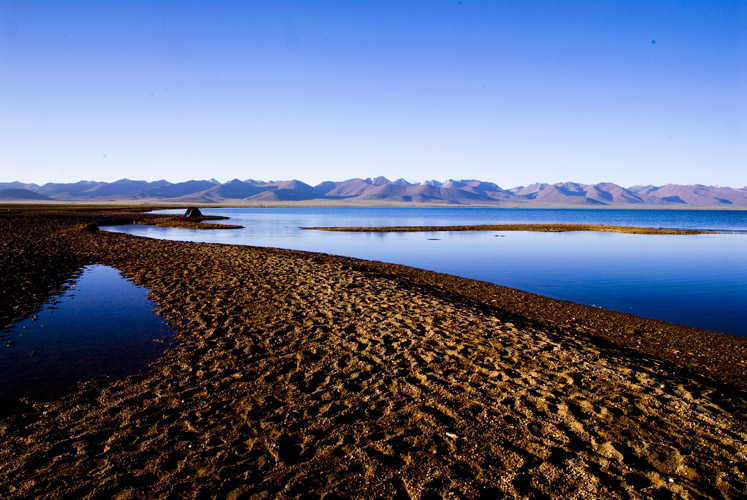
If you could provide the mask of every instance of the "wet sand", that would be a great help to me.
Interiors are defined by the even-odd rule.
[[[743,498],[747,487],[747,340],[545,298],[493,285],[399,266],[303,252],[225,245],[161,241],[96,231],[95,225],[157,218],[137,212],[7,212],[0,215],[1,321],[6,324],[27,314],[79,266],[96,263],[114,266],[151,291],[160,313],[178,328],[180,344],[142,373],[123,380],[91,380],[59,400],[24,406],[0,420],[0,498],[603,498]]]

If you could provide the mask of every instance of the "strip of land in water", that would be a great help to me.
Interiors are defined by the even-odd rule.
[[[678,235],[713,234],[715,233],[696,230],[690,230],[625,226],[574,224],[492,224],[490,225],[463,225],[441,226],[394,226],[350,227],[305,227],[300,229],[343,232],[431,232],[486,231],[518,231],[551,232],[588,231],[637,234]]]
[[[152,225],[159,227],[168,227],[190,229],[218,229],[222,230],[227,229],[239,229],[244,226],[223,223],[217,224],[204,221],[228,220],[228,217],[220,216],[210,216],[188,217],[177,215],[159,215],[155,217],[134,222],[135,224]]]
[[[158,240],[96,230],[97,226],[157,220],[159,216],[131,211],[42,211],[0,211],[0,319],[3,325],[29,314],[80,266],[97,263],[116,267],[150,291],[159,311],[178,330],[179,344],[144,372],[124,380],[89,380],[64,397],[48,402],[20,401],[16,412],[0,419],[0,498],[171,498],[185,495],[227,498],[311,497],[616,498],[740,498],[747,482],[747,339],[574,304],[473,280],[389,264],[290,250]]]

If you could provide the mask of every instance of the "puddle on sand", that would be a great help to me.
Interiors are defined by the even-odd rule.
[[[165,349],[174,343],[173,332],[164,319],[154,314],[155,304],[147,298],[147,289],[133,284],[123,277],[117,269],[99,264],[85,267],[67,283],[63,292],[50,298],[39,312],[2,330],[0,334],[0,406],[18,405],[18,397],[38,401],[53,398],[71,390],[77,382],[101,376],[120,378],[137,372],[162,355]],[[14,411],[8,407],[6,412]]]

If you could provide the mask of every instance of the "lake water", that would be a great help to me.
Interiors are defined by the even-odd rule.
[[[123,278],[118,270],[107,266],[96,265],[83,268],[80,273],[67,283],[63,292],[50,298],[38,313],[3,330],[0,337],[0,401],[21,397],[43,400],[67,392],[79,381],[99,376],[120,377],[135,373],[163,354],[173,338],[171,329],[164,320],[153,312],[155,305],[148,298],[146,289],[135,285]]]
[[[137,235],[165,239],[263,246],[312,251],[402,264],[482,280],[547,296],[634,314],[747,337],[747,211],[579,210],[444,208],[257,208],[203,210],[205,214],[231,217],[227,222],[246,226],[240,230],[193,230],[147,226],[118,226],[106,229]],[[553,233],[512,232],[349,233],[307,231],[299,228],[316,226],[466,225],[502,223],[568,223],[601,224],[721,231],[730,234],[688,235],[639,235],[585,232]]]

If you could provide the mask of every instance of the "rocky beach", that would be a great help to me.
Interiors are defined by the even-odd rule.
[[[53,401],[5,400],[0,423],[0,497],[13,498],[745,498],[747,484],[747,339],[583,306],[476,281],[401,266],[290,250],[155,240],[99,231],[100,225],[134,223],[179,224],[179,219],[147,214],[138,209],[8,208],[0,213],[1,322],[4,326],[31,314],[80,267],[93,263],[116,267],[136,284],[149,288],[159,314],[176,328],[179,344],[145,370],[120,381],[103,378],[84,382]]]

